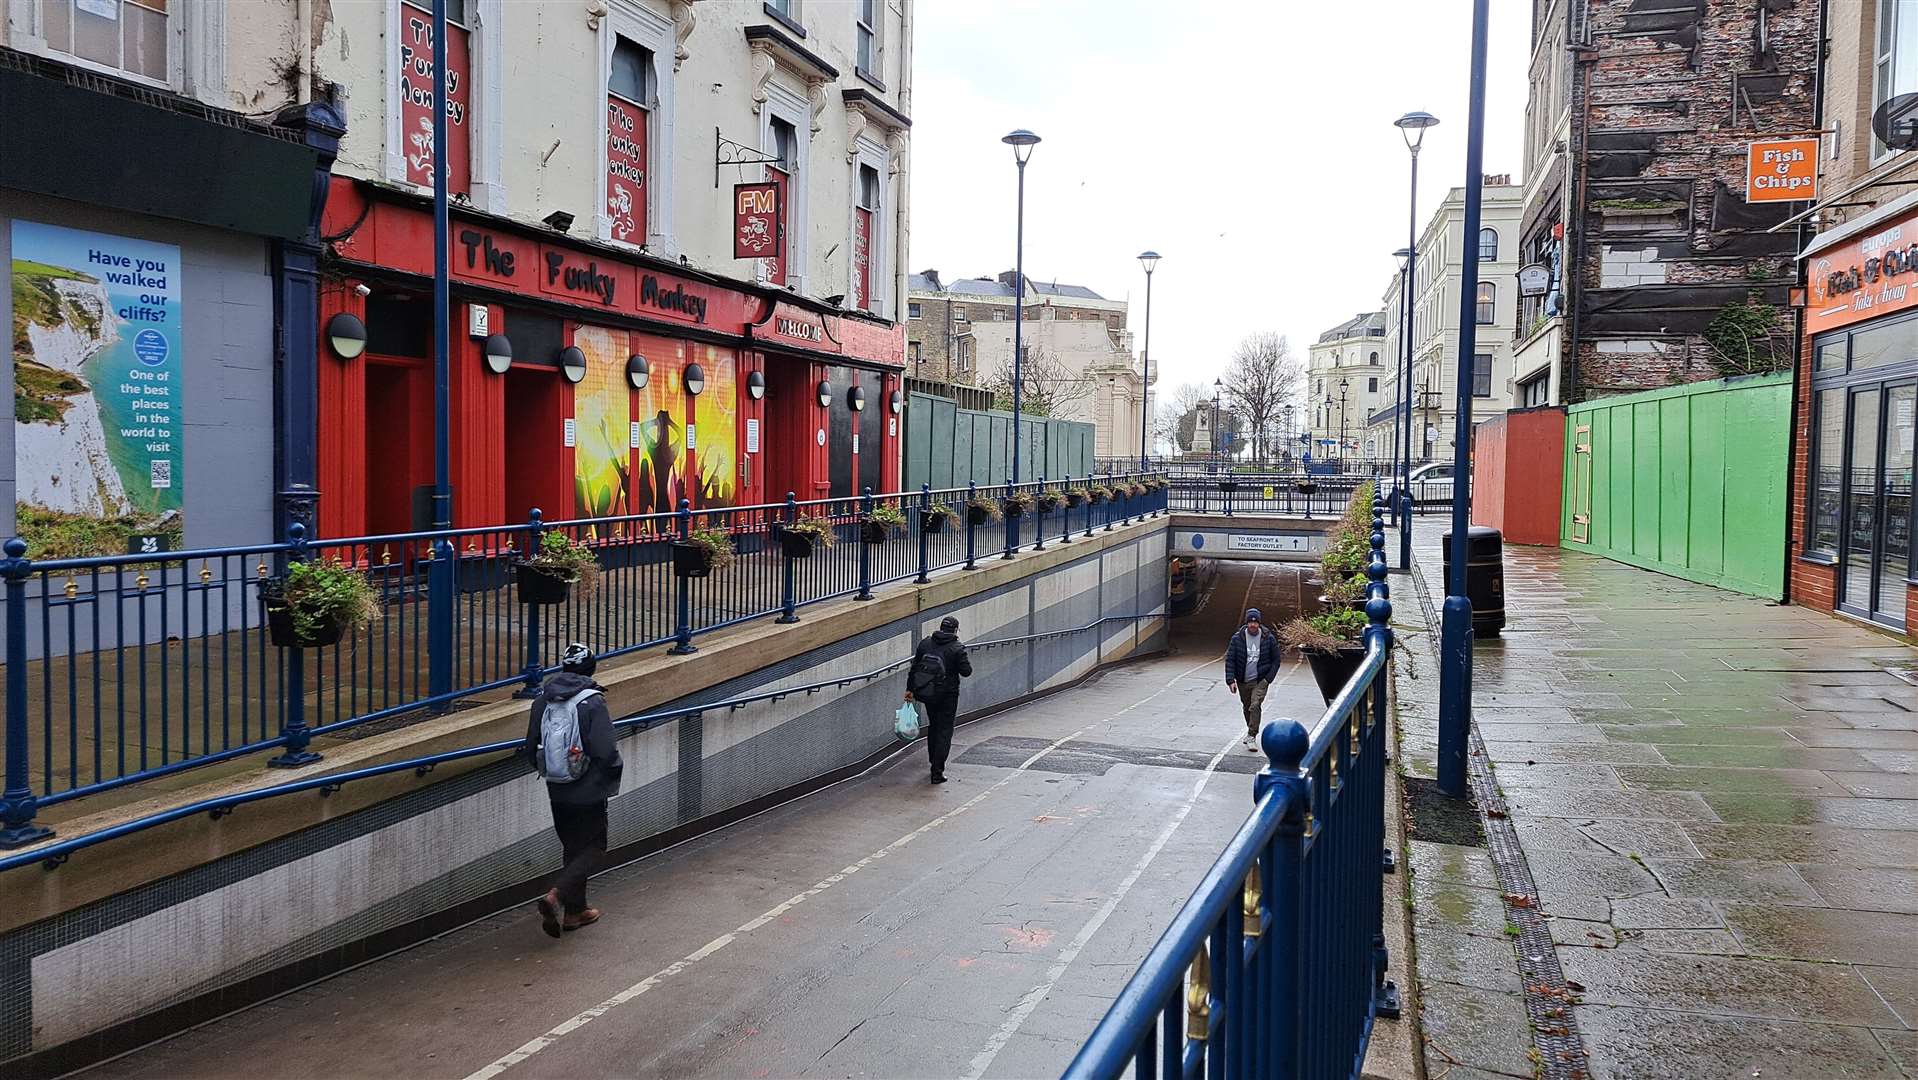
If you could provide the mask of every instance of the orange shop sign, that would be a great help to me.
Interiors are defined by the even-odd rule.
[[[1747,202],[1795,201],[1815,199],[1817,194],[1817,161],[1819,141],[1816,137],[1751,142],[1748,146]]]
[[[1918,306],[1918,217],[1908,217],[1807,255],[1806,332],[1811,334]]]

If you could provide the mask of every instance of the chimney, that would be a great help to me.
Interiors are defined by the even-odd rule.
[[[1013,270],[1008,270],[1000,273],[997,280],[1002,284],[1006,285],[1011,288],[1017,293],[1024,293],[1019,287],[1017,279],[1017,271]]]
[[[928,280],[937,291],[944,291],[944,286],[939,276],[939,272],[935,269],[928,269],[920,272],[920,275]]]

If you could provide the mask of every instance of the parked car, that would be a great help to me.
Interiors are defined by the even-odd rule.
[[[1417,509],[1451,504],[1453,495],[1453,465],[1449,463],[1432,463],[1415,468],[1410,475],[1409,488]],[[1394,501],[1398,498],[1398,486],[1395,477],[1387,490]]]

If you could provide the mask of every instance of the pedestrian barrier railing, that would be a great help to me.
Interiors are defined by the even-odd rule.
[[[1325,476],[1290,473],[1233,473],[1210,475],[1174,475],[1168,479],[1170,495],[1167,507],[1176,511],[1236,515],[1295,516],[1305,518],[1336,517],[1343,512],[1354,491],[1363,483],[1374,483],[1388,520],[1396,527],[1398,515],[1397,478],[1393,474],[1369,475],[1358,473]],[[1450,480],[1421,480],[1411,483],[1415,514],[1449,508],[1452,489]]]
[[[217,820],[246,805],[305,792],[316,792],[324,798],[357,781],[408,772],[424,778],[442,764],[469,759],[510,755],[524,750],[523,738],[496,741],[344,771],[314,776],[217,797],[191,801],[103,829],[0,857],[0,873],[38,864],[51,871],[66,863],[77,851],[182,819],[207,814]],[[622,733],[721,710],[736,711],[753,705],[871,682],[904,670],[913,658],[903,657],[871,670],[833,679],[787,686],[706,702],[631,715],[614,721],[615,730]],[[1102,617],[1082,625],[1025,635],[968,642],[967,649],[973,653],[1068,638],[1096,630],[1108,624],[1160,617],[1164,613],[1150,611]]]
[[[660,645],[692,653],[696,636],[763,616],[793,623],[804,606],[847,596],[870,600],[876,587],[1060,542],[1164,511],[1163,479],[1145,474],[1106,475],[816,500],[695,509],[684,499],[676,512],[547,522],[536,509],[524,524],[313,540],[295,522],[281,543],[136,555],[34,561],[20,538],[7,540],[0,568],[5,590],[5,788],[0,800],[0,849],[25,846],[49,835],[34,818],[46,806],[234,758],[275,750],[271,765],[297,768],[319,760],[310,740],[383,720],[397,723],[450,708],[459,699],[512,687],[530,694],[570,640],[588,641],[604,658]],[[319,648],[276,646],[262,603],[295,562],[350,568],[370,586],[381,616]],[[526,603],[516,587],[517,566],[551,534],[562,535],[593,553],[599,584],[550,604]],[[701,574],[677,556],[695,531],[725,530],[737,552],[731,566]],[[836,541],[831,547],[787,544],[784,529],[803,517],[823,519]],[[901,512],[895,527],[874,520],[881,506]],[[941,504],[958,512],[954,521],[928,513]],[[999,518],[968,512],[971,504],[998,509]]]
[[[1139,1078],[1252,1077],[1309,1080],[1360,1075],[1375,1017],[1398,1015],[1397,989],[1385,979],[1387,958],[1383,935],[1383,876],[1390,862],[1384,843],[1388,658],[1392,647],[1383,518],[1374,512],[1362,664],[1310,730],[1292,720],[1269,721],[1259,737],[1270,763],[1254,778],[1252,812],[1119,995],[1065,1073],[1068,1080],[1111,1080],[1130,1070]]]

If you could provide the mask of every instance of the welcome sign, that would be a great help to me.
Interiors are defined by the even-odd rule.
[[[131,238],[16,220],[11,231],[15,394],[16,528],[35,559],[123,553],[133,535],[161,535],[172,549],[183,546],[182,406],[184,393],[179,248]]]

